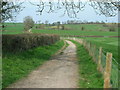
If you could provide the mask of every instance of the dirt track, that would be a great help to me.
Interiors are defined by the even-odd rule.
[[[11,88],[77,88],[78,80],[79,80],[78,73],[78,69],[76,54],[76,47],[72,42],[68,41],[66,42],[69,43],[69,46],[63,51],[64,52],[54,57],[52,60],[48,61],[41,66],[36,70],[35,70],[28,75],[28,77],[26,77],[13,84],[8,87]]]

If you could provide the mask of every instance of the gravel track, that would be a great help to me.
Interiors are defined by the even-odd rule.
[[[46,62],[41,66],[35,70],[31,72],[28,76],[23,78],[15,83],[9,86],[8,88],[78,88],[78,80],[79,80],[77,60],[76,53],[76,46],[70,41],[66,40],[66,41],[69,45],[65,50],[58,55],[57,55],[50,60]]]

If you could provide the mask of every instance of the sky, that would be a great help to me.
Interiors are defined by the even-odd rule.
[[[24,4],[22,5],[26,7],[23,9],[24,10],[20,12],[15,19],[15,22],[23,22],[24,17],[29,16],[31,16],[35,22],[36,22],[40,21],[44,23],[46,20],[50,22],[48,23],[51,23],[59,21],[63,22],[69,20],[74,20],[89,21],[93,21],[93,22],[97,21],[112,22],[118,22],[118,15],[114,17],[106,17],[103,15],[98,15],[96,14],[94,9],[90,6],[87,4],[84,9],[85,10],[81,11],[77,14],[77,18],[70,18],[67,14],[63,16],[62,16],[64,12],[64,9],[60,10],[56,11],[58,12],[53,13],[49,13],[45,12],[45,11],[49,9],[46,7],[44,12],[43,11],[42,15],[37,15],[38,13],[36,11],[38,8],[35,6],[26,1],[27,2],[22,3]],[[36,1],[35,3],[37,3]]]

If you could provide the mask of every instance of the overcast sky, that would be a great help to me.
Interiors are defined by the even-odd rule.
[[[36,6],[32,5],[28,2],[24,2],[23,6],[25,6],[25,9],[21,12],[17,16],[15,20],[17,22],[23,22],[23,18],[27,16],[31,16],[34,20],[36,22],[40,20],[42,21],[40,22],[45,22],[47,20],[51,23],[59,21],[63,22],[61,21],[74,20],[78,20],[85,21],[83,20],[90,21],[102,21],[106,22],[107,19],[107,22],[118,22],[118,15],[114,17],[104,17],[106,16],[102,15],[101,16],[96,14],[93,8],[87,4],[84,9],[84,11],[80,11],[80,14],[79,12],[77,17],[79,18],[69,18],[67,15],[63,16],[62,16],[64,12],[64,8],[63,10],[59,10],[55,13],[51,13],[43,12],[43,14],[41,15],[37,15],[38,13],[36,12],[37,8]],[[44,9],[46,10],[49,8]]]

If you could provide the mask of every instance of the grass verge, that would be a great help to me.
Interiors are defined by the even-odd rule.
[[[81,45],[77,42],[72,40],[72,42],[76,44],[77,48],[77,54],[79,65],[79,73],[80,77],[79,82],[79,87],[82,88],[103,88],[103,79],[102,74],[97,71],[97,65],[93,62],[92,58],[88,53],[88,51],[82,46],[84,45]]]
[[[4,88],[18,80],[23,77],[27,76],[31,71],[35,69],[39,66],[41,65],[46,61],[50,59],[51,55],[55,54],[64,44],[64,42],[62,41],[58,41],[58,42],[52,45],[48,46],[43,46],[36,48],[21,52],[16,53],[16,54],[3,52],[3,60],[2,58],[3,62],[2,60],[3,69],[2,67],[3,75],[3,88]]]

